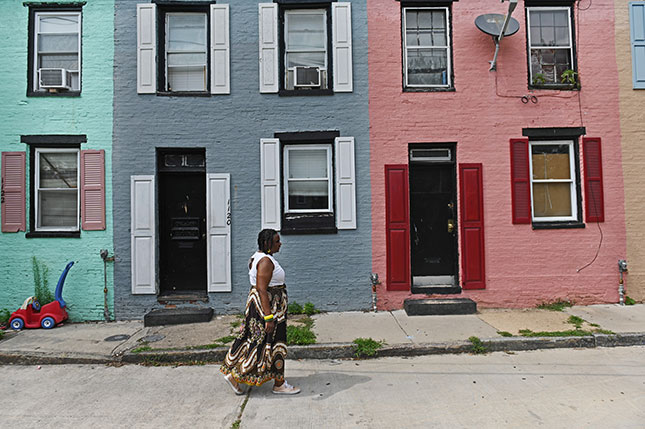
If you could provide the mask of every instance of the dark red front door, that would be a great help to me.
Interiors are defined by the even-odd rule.
[[[410,219],[409,212],[408,165],[385,165],[386,229],[387,267],[387,290],[410,290],[410,228],[409,223]]]

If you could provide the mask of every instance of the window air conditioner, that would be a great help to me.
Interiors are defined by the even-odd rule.
[[[320,71],[319,67],[293,67],[294,82],[294,87],[312,87],[312,88],[321,86]]]
[[[39,76],[39,87],[45,89],[60,89],[71,90],[71,74],[66,69],[58,68],[41,68],[38,70]]]

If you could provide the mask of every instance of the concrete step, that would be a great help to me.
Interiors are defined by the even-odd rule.
[[[462,290],[460,286],[458,286],[451,284],[446,284],[442,285],[439,284],[435,285],[412,285],[411,290],[412,294],[423,294],[427,295],[438,294],[460,294]]]
[[[144,327],[153,326],[166,325],[208,322],[211,320],[214,312],[212,308],[176,308],[172,309],[160,309],[152,310],[144,316]]]
[[[466,298],[453,298],[451,299],[406,299],[404,302],[404,308],[408,316],[419,315],[444,315],[467,314],[473,314],[477,312],[476,304],[473,300]]]

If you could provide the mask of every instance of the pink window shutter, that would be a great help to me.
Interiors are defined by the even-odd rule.
[[[83,230],[105,230],[106,226],[105,217],[105,154],[104,150],[83,150],[81,153],[81,222]]]
[[[603,180],[601,142],[600,138],[585,137],[583,140],[583,154],[585,181],[585,199],[586,205],[585,209],[587,222],[604,222],[604,199]]]
[[[26,159],[25,152],[2,152],[1,163],[2,161],[1,174],[1,202],[2,232],[12,232],[25,231],[26,227],[25,212],[25,161]]]

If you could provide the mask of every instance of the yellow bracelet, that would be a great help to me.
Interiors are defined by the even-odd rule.
[[[264,320],[267,321],[272,321],[274,319],[274,315],[273,314],[269,314],[271,315],[264,316]]]

